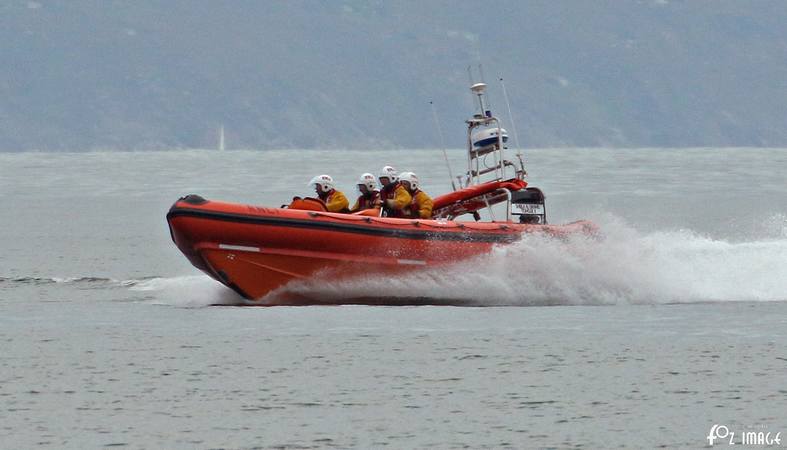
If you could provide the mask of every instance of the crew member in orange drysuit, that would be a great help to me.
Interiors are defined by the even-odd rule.
[[[417,176],[412,172],[404,172],[399,175],[399,181],[412,197],[412,201],[406,211],[408,217],[412,218],[431,219],[432,215],[433,203],[432,199],[424,192],[420,190],[420,183]]]
[[[379,204],[380,193],[376,188],[377,183],[375,177],[370,173],[365,173],[360,176],[357,184],[360,195],[354,205],[350,210],[350,212],[356,212],[368,209],[376,208],[375,204]]]
[[[384,166],[378,177],[381,185],[379,205],[383,207],[384,213],[387,217],[406,217],[405,211],[413,201],[411,196],[398,180],[396,170],[390,166]]]
[[[315,177],[310,181],[309,185],[314,187],[318,197],[321,200],[325,203],[328,212],[348,212],[349,202],[344,194],[340,191],[336,190],[332,177],[328,175],[320,175]]]

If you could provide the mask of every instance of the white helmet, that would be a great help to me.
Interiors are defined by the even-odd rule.
[[[334,189],[334,182],[331,176],[323,174],[316,176],[309,182],[309,186],[318,187],[318,185],[320,189],[324,194]]]
[[[389,178],[390,182],[394,182],[398,179],[396,169],[391,166],[384,166],[381,170],[379,174],[378,178]]]
[[[402,172],[399,176],[399,181],[403,182],[405,181],[410,184],[411,189],[415,190],[420,188],[420,183],[418,178],[415,173],[411,172]]]
[[[363,173],[359,178],[357,183],[359,186],[364,185],[368,188],[369,192],[371,192],[375,190],[377,186],[377,181],[375,177],[370,173]]]

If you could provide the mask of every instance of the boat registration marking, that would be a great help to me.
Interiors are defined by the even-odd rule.
[[[511,210],[512,214],[544,214],[544,209],[543,205],[539,204],[511,204]]]
[[[260,248],[256,247],[246,246],[235,245],[223,244],[219,244],[219,249],[228,250],[242,251],[253,252],[260,252]]]
[[[399,264],[410,265],[426,265],[426,261],[421,260],[403,259],[399,259],[397,260]]]

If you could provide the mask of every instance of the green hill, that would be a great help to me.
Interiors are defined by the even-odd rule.
[[[507,116],[496,78],[505,77],[520,136],[528,146],[787,146],[787,1],[500,1],[496,2],[444,1],[217,1],[197,0],[137,1],[88,0],[50,1],[8,0],[0,4],[0,150],[76,150],[102,148],[135,149],[183,147],[215,147],[218,127],[224,123],[229,148],[303,147],[362,148],[439,146],[428,102],[434,100],[450,147],[463,146],[464,119],[472,110],[466,66],[483,62],[492,102],[499,115]]]

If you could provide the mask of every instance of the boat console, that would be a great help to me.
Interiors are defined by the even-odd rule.
[[[546,216],[545,197],[543,193],[540,189],[533,187],[529,187],[523,190],[511,192],[511,217],[520,223],[531,224],[547,224]]]
[[[501,125],[501,120],[493,115],[486,96],[487,85],[483,82],[473,83],[470,89],[474,97],[478,110],[467,122],[467,172],[457,177],[459,188],[450,193],[434,199],[434,217],[452,220],[461,215],[472,214],[478,222],[480,210],[487,209],[492,220],[496,220],[492,207],[497,204],[506,203],[505,221],[527,224],[547,224],[545,197],[540,189],[528,186],[523,158],[519,150],[512,159],[507,158],[508,133]]]

